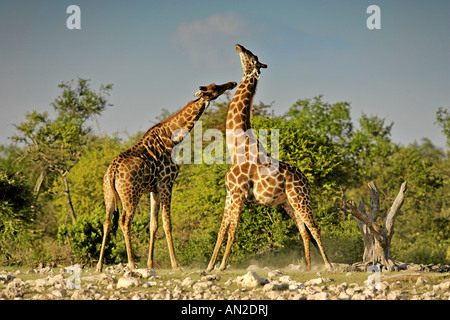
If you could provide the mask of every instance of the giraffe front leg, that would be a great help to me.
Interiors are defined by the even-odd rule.
[[[182,270],[176,259],[172,236],[172,229],[170,215],[170,210],[171,192],[160,192],[160,198],[162,214],[163,225],[167,241],[171,262],[172,268],[175,270],[182,271]]]
[[[150,196],[151,204],[150,228],[150,234],[149,253],[147,265],[149,269],[154,269],[153,258],[155,235],[158,228],[158,215],[160,203],[159,200],[159,194],[157,193],[151,192]]]
[[[224,237],[228,229],[230,222],[230,221],[227,215],[225,214],[222,221],[218,235],[216,243],[211,259],[207,268],[206,271],[209,272],[213,270],[219,252],[224,239]]]
[[[235,195],[231,201],[230,212],[230,220],[229,224],[228,233],[227,245],[224,254],[222,262],[219,268],[220,272],[226,269],[233,242],[235,238],[236,234],[242,207],[243,203],[243,199]]]

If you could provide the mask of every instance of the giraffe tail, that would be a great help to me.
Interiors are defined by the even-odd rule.
[[[113,213],[112,226],[112,234],[115,235],[118,228],[119,212],[117,208],[116,208]]]
[[[117,192],[115,188],[115,172],[113,172],[110,177],[111,189],[113,193],[114,199],[114,210],[112,214],[113,218],[112,219],[112,234],[115,235],[118,228],[119,215],[118,204],[117,198],[118,196]]]

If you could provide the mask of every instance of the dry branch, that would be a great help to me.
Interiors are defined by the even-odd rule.
[[[351,212],[360,230],[363,237],[364,247],[363,263],[370,264],[381,264],[383,269],[392,270],[400,264],[392,258],[390,254],[390,247],[393,231],[395,219],[401,208],[404,202],[407,185],[406,181],[402,184],[399,192],[393,204],[386,215],[383,229],[376,224],[376,220],[379,214],[380,208],[379,192],[375,183],[371,181],[368,185],[369,187],[371,199],[371,206],[369,215],[367,215],[362,201],[357,208],[355,201],[350,201]]]

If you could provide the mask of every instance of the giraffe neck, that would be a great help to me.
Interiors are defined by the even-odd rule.
[[[200,98],[190,102],[181,110],[173,116],[166,120],[160,123],[160,127],[171,140],[176,144],[182,141],[182,140],[192,129],[196,122],[200,117],[208,106],[210,101]]]
[[[238,88],[231,102],[227,116],[226,129],[226,135],[227,147],[233,164],[236,164],[250,161],[256,164],[257,160],[257,157],[262,150],[254,150],[258,145],[258,140],[252,131],[248,131],[251,129],[251,114],[253,99],[256,90],[257,80],[255,76],[244,76],[240,83]]]
[[[228,130],[234,130],[241,129],[244,131],[246,131],[252,127],[250,122],[252,106],[253,102],[253,98],[256,92],[257,80],[255,76],[247,76],[242,79],[230,104],[229,110],[227,115],[226,128]]]
[[[193,127],[195,123],[209,104],[209,101],[202,98],[190,102],[181,110],[173,116],[166,120],[151,127],[145,134],[138,143],[131,148],[131,150],[139,154],[145,158],[149,157],[154,159],[158,159],[163,154],[170,156],[174,146],[182,141],[184,137],[188,134]]]

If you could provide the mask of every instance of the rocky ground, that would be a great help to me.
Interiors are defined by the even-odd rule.
[[[450,300],[450,272],[431,272],[425,270],[414,272],[408,271],[385,273],[369,273],[353,271],[346,265],[336,266],[333,271],[317,270],[305,272],[301,266],[291,265],[283,269],[261,268],[253,265],[246,269],[232,269],[208,274],[199,270],[186,270],[179,272],[164,270],[136,269],[130,273],[123,264],[106,267],[103,273],[96,272],[94,268],[76,266],[64,267],[46,267],[35,269],[0,269],[0,299],[64,300],[141,300],[145,299],[162,300],[296,300]]]

